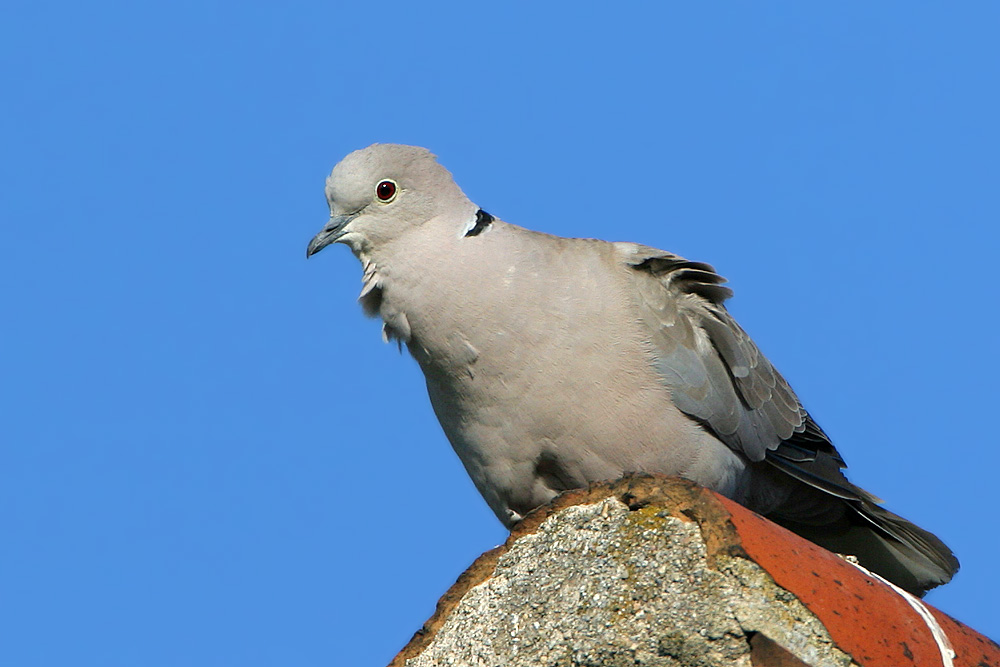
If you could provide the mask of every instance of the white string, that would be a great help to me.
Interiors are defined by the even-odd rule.
[[[924,621],[938,646],[941,656],[943,667],[953,667],[953,659],[957,656],[945,632],[924,603],[918,598],[877,574],[860,565],[853,557],[845,557],[845,560],[872,577],[886,584],[901,596],[916,612]]]

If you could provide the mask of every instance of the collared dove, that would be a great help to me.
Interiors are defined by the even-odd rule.
[[[428,150],[411,146],[376,144],[348,155],[334,168],[325,185],[331,218],[308,246],[307,257],[336,241],[348,245],[364,267],[360,301],[366,315],[382,317],[384,337],[404,343],[423,371],[433,408],[448,438],[486,502],[507,527],[563,491],[634,472],[679,475],[721,493],[833,551],[857,556],[861,564],[917,595],[952,579],[959,561],[937,537],[877,505],[882,501],[845,479],[843,459],[783,379],[722,305],[732,292],[711,266],[639,244],[551,236],[503,222],[472,203]]]

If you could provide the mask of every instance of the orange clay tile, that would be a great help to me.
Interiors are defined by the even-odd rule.
[[[728,511],[742,546],[749,557],[768,571],[778,584],[791,592],[822,621],[839,647],[852,655],[857,663],[866,667],[933,666],[943,664],[940,650],[926,623],[902,596],[890,587],[830,552],[809,542],[726,498],[713,494]],[[952,664],[956,667],[1000,667],[1000,646],[925,603],[943,629],[956,654]]]

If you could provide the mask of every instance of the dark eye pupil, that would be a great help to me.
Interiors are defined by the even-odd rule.
[[[382,200],[387,200],[393,197],[396,191],[396,185],[390,181],[383,181],[378,184],[376,192],[378,197]]]

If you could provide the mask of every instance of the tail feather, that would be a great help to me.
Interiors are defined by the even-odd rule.
[[[884,543],[888,551],[894,555],[897,562],[914,577],[915,583],[912,587],[900,586],[908,590],[917,589],[920,594],[932,588],[950,581],[959,568],[959,562],[952,552],[938,537],[880,506],[863,503],[854,510],[874,527],[870,531],[873,538]],[[877,567],[873,567],[874,571],[879,571]],[[892,577],[884,575],[892,581]]]
[[[799,453],[780,450],[769,454],[767,461],[778,471],[787,475],[785,484],[795,485],[783,503],[767,513],[773,520],[806,538],[832,551],[857,557],[860,564],[913,594],[921,596],[931,589],[950,581],[959,568],[959,562],[948,547],[936,536],[880,506],[878,498],[849,482],[841,471],[841,462],[834,457],[818,451],[813,459],[793,455]]]
[[[837,553],[855,556],[861,565],[915,595],[922,596],[929,590],[950,581],[959,568],[958,560],[943,542],[930,533],[880,507],[868,506],[853,509],[839,525],[807,525],[775,517],[776,521],[805,538]]]

